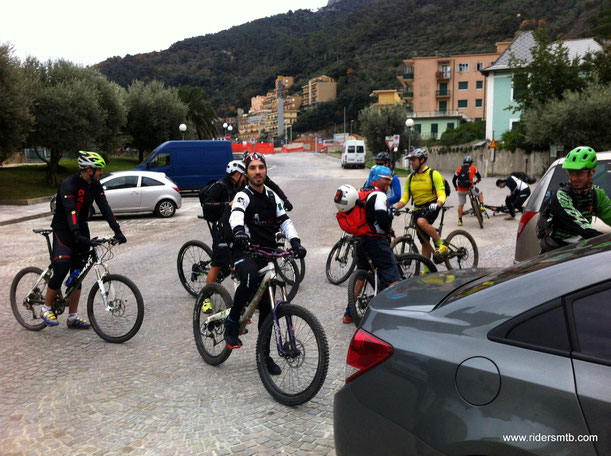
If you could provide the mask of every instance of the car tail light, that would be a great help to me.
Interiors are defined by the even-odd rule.
[[[179,188],[176,186],[171,187],[178,193],[180,193]]]
[[[393,347],[389,344],[365,331],[359,328],[354,335],[351,341],[348,352],[345,371],[347,383],[392,356],[393,351]]]
[[[520,236],[523,230],[533,216],[537,214],[537,212],[528,211],[523,213],[519,223],[518,228],[516,239],[517,240]]]

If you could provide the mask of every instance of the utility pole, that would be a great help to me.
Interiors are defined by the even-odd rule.
[[[344,106],[344,122],[343,131],[345,137],[346,129],[346,109]]]

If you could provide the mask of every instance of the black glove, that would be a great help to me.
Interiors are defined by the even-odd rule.
[[[290,240],[291,247],[296,257],[300,259],[305,257],[307,253],[307,250],[302,246],[299,238],[294,238]]]
[[[283,203],[284,203],[284,208],[286,212],[289,212],[293,210],[293,206],[287,198]]]
[[[127,242],[127,240],[126,238],[120,230],[118,230],[115,234],[114,238],[118,241],[119,244],[122,244]]]
[[[243,231],[239,231],[234,234],[234,242],[238,247],[239,249],[244,250],[248,250],[248,249],[250,245],[250,237]]]

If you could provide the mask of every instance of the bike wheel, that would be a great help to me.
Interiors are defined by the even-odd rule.
[[[352,273],[348,282],[348,307],[350,310],[350,314],[356,326],[359,325],[371,300],[375,295],[375,285],[374,278],[368,271],[362,270],[357,270]],[[358,296],[355,296],[355,290],[357,282],[363,280],[363,286]]]
[[[210,267],[212,252],[211,248],[203,242],[195,240],[191,240],[186,243],[180,248],[177,259],[177,267],[179,279],[184,287],[192,296],[196,296],[205,284]]]
[[[332,248],[327,258],[326,265],[326,275],[330,283],[337,285],[341,284],[349,278],[356,265],[354,245],[345,239],[340,239]]]
[[[32,331],[38,331],[43,329],[46,325],[40,316],[40,310],[45,301],[48,282],[46,279],[34,288],[43,271],[39,268],[35,267],[27,267],[18,272],[11,285],[10,292],[10,300],[12,312],[19,323],[25,328]]]
[[[479,203],[479,201],[475,197],[471,195],[470,199],[473,212],[478,221],[480,227],[482,230],[484,226],[483,223],[483,217]]]
[[[264,322],[259,332],[256,349],[257,357],[257,368],[263,385],[273,398],[283,405],[294,406],[302,404],[313,398],[318,392],[325,381],[329,362],[329,350],[326,336],[322,326],[313,313],[302,307],[290,304],[282,304],[276,311],[279,327],[275,330],[273,315],[269,315]],[[282,370],[281,375],[270,375],[266,365],[266,359],[268,355]]]
[[[429,259],[421,255],[408,253],[403,255],[396,255],[396,259],[402,274],[402,279],[407,279],[416,276],[424,275],[430,273],[437,272],[437,269],[434,263]]]
[[[129,278],[115,274],[109,274],[103,277],[103,281],[107,294],[108,309],[105,305],[97,281],[93,286],[88,296],[87,307],[88,316],[92,327],[101,338],[110,343],[124,343],[133,337],[141,327],[144,315],[144,304],[142,296],[136,285]]]
[[[206,320],[208,316],[213,315],[226,309],[230,309],[232,305],[232,299],[227,290],[221,285],[217,283],[212,283],[205,286],[198,295],[195,304],[193,314],[193,332],[196,346],[201,356],[207,364],[216,366],[224,362],[230,356],[231,351],[226,345],[224,338],[224,319],[217,320],[207,325]],[[210,310],[204,310],[202,307],[206,299],[210,300]]]
[[[301,283],[304,279],[306,270],[306,265],[305,260],[304,258],[300,258],[298,262],[297,262],[299,274],[299,280]]]
[[[296,261],[291,258],[281,258],[275,260],[279,276],[286,282],[287,288],[287,296],[286,298],[287,302],[291,302],[295,296],[298,290],[300,281],[299,278],[299,272]]]
[[[401,236],[393,239],[391,243],[391,248],[395,255],[402,255],[410,253],[413,254],[418,254],[419,252],[418,248],[414,241],[412,237],[406,236]]]
[[[463,230],[455,230],[450,233],[444,242],[448,247],[448,252],[447,252],[444,260],[445,264],[448,269],[464,269],[477,267],[479,258],[478,248],[472,236],[467,232]]]

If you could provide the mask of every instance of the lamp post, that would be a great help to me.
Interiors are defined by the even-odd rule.
[[[182,133],[182,139],[184,142],[185,136],[185,131],[187,130],[187,126],[184,123],[179,125],[179,129]]]
[[[411,137],[414,124],[414,120],[412,118],[408,118],[405,122],[405,124],[408,129],[408,150],[407,148],[408,155],[411,151]]]
[[[350,120],[350,136],[352,136],[353,128],[353,124],[354,120]]]
[[[225,139],[226,133],[226,131],[228,126],[227,122],[224,122],[222,126],[223,126],[224,131],[223,135],[223,139]]]
[[[230,141],[231,139],[231,133],[233,129],[233,126],[232,125],[228,125],[227,127],[227,131],[230,133],[228,133],[230,137]]]

